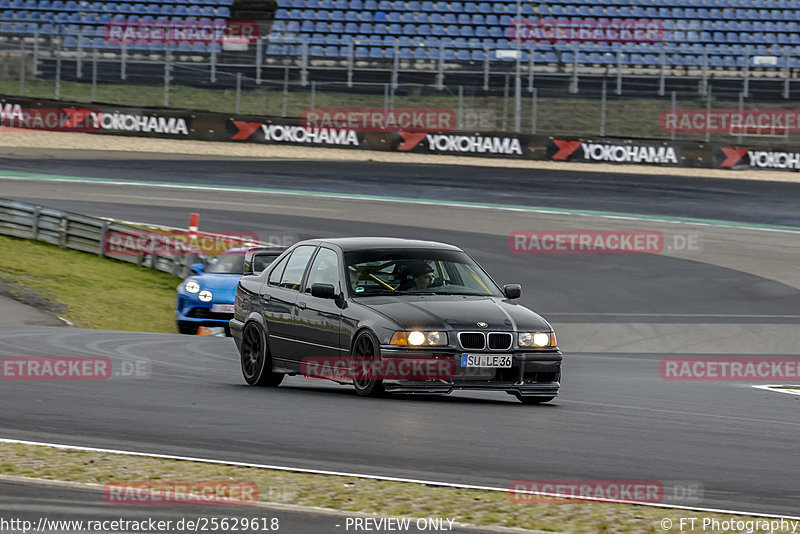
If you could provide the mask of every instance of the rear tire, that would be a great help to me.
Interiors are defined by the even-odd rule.
[[[353,344],[351,352],[351,357],[362,359],[375,359],[380,357],[379,352],[379,344],[376,338],[370,332],[364,331],[359,334]],[[383,383],[381,379],[353,379],[353,385],[357,394],[364,397],[376,397],[385,394]]]
[[[257,323],[249,322],[243,329],[240,355],[242,372],[246,382],[253,386],[276,387],[282,382],[284,375],[272,372],[272,362],[264,333],[261,327]]]

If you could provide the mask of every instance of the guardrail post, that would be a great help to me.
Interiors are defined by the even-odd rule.
[[[262,73],[263,51],[263,41],[259,36],[256,41],[256,84],[259,85],[262,83]]]
[[[69,227],[69,222],[67,214],[62,214],[60,220],[59,243],[60,248],[66,248],[67,244],[67,235]]]
[[[790,61],[790,57],[787,49],[784,51],[785,65],[785,73],[784,90],[783,95],[784,99],[789,99],[790,93],[790,80],[791,74]]]
[[[120,80],[127,80],[127,46],[124,41],[121,46],[121,51],[120,74]]]
[[[489,60],[489,50],[488,46],[484,46],[484,77],[483,90],[488,92],[489,88],[489,79],[490,75]]]
[[[665,81],[666,59],[666,55],[664,50],[662,48],[660,55],[660,59],[661,61],[660,70],[659,93],[658,91],[659,96],[664,96],[665,92]]]
[[[83,76],[83,58],[82,37],[83,33],[82,30],[79,33],[77,41],[77,51],[76,66],[76,77],[81,80]]]
[[[749,92],[750,70],[750,57],[749,52],[745,52],[745,57],[744,77],[743,84],[743,93],[745,98],[749,98]]]
[[[438,67],[437,78],[437,89],[441,91],[444,87],[444,44],[440,41],[440,50]]]
[[[394,46],[393,61],[393,65],[391,77],[392,88],[396,89],[398,85],[399,71],[399,49],[397,41],[395,41]]]
[[[674,114],[676,110],[676,91],[671,91],[671,110],[674,117]],[[674,128],[673,130],[670,134],[670,138],[671,140],[675,140],[675,133]]]
[[[622,51],[618,49],[617,54],[617,75],[616,94],[621,96],[622,92]]]
[[[38,68],[39,48],[39,39],[38,24],[34,31],[33,61],[33,70],[32,75],[36,78],[39,74]]]
[[[458,96],[457,119],[457,126],[458,130],[463,130],[463,86],[459,84],[458,89]]]
[[[55,87],[55,99],[60,101],[61,68],[62,66],[61,63],[62,59],[61,54],[61,43],[59,43],[56,53],[57,53],[56,62]]]
[[[600,116],[600,131],[599,135],[602,137],[605,136],[606,122],[606,115],[607,93],[607,83],[605,78],[603,78],[602,87],[601,97]]]
[[[24,44],[24,40],[20,40],[20,77],[19,84],[20,88],[19,90],[20,96],[24,96],[25,92],[25,63],[26,57]]]
[[[301,85],[304,87],[308,85],[308,67],[309,55],[308,42],[304,41],[301,48],[302,52],[301,59]]]
[[[104,220],[102,223],[100,239],[99,246],[99,255],[104,258],[107,257],[105,244],[106,242],[106,237],[108,232],[109,226],[109,222]]]
[[[284,75],[284,82],[282,104],[282,117],[286,117],[287,115],[288,102],[289,86],[289,67],[286,65]]]
[[[708,125],[709,123],[710,114],[712,97],[712,91],[709,85],[706,95],[706,109],[705,124]],[[706,128],[705,138],[705,142],[710,142],[710,128]]]
[[[98,50],[95,48],[93,52],[92,69],[91,99],[91,102],[95,102],[96,98],[98,67]]]
[[[578,50],[576,45],[573,49],[573,64],[572,83],[570,89],[570,93],[575,94],[579,92],[578,70]]]
[[[743,110],[744,98],[744,94],[740,92],[738,98],[738,107],[739,115],[742,116]],[[741,144],[743,140],[741,125],[740,126],[740,133],[737,137],[737,142]]]
[[[316,88],[316,81],[311,81],[311,97],[310,108],[312,111],[315,110]]]
[[[507,117],[508,111],[509,89],[510,76],[508,72],[506,72],[505,76],[503,108],[502,131],[507,131]]]
[[[170,44],[171,43],[167,42],[165,52],[164,72],[163,76],[164,80],[164,88],[163,105],[168,108],[169,105],[169,92],[170,78],[171,56],[171,49]]]
[[[702,76],[702,94],[707,96],[708,92],[708,72],[709,60],[707,52],[704,51],[703,57]]]
[[[348,43],[348,51],[347,74],[347,87],[352,89],[353,83],[354,55],[354,44],[352,41]]]
[[[241,91],[242,81],[242,74],[237,72],[236,79],[236,84],[235,107],[235,113],[240,114]]]
[[[210,77],[211,83],[216,83],[217,79],[217,55],[216,48],[212,48],[210,59]]]
[[[41,210],[40,206],[37,205],[33,207],[32,222],[33,239],[38,241],[39,237],[39,219]]]
[[[535,67],[534,50],[534,46],[532,41],[529,46],[529,63],[528,84],[528,88],[529,92],[533,92],[534,88],[534,71]]]
[[[537,118],[538,96],[538,88],[533,88],[532,92],[531,113],[531,133],[536,135],[537,123]]]

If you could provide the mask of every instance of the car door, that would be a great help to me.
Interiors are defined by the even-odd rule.
[[[341,295],[342,291],[341,263],[335,251],[325,247],[320,247],[315,256],[308,271],[303,291],[295,302],[295,334],[300,351],[298,361],[308,357],[338,357],[340,353],[340,333],[342,310],[340,306],[341,299],[319,298],[311,295],[311,286],[316,283],[333,285],[336,295]]]
[[[260,295],[262,302],[263,316],[267,324],[269,345],[273,359],[285,362],[292,359],[292,354],[295,349],[294,333],[295,329],[294,305],[298,297],[304,273],[308,263],[317,245],[302,245],[294,249],[290,256],[281,260],[271,271],[267,281],[262,287]]]

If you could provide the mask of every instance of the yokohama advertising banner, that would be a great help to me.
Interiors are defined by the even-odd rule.
[[[764,147],[758,148],[726,147],[722,146],[715,149],[714,153],[713,164],[715,168],[751,170],[772,170],[795,171],[800,170],[800,149],[772,149]]]
[[[655,141],[612,139],[605,138],[595,139],[577,139],[551,137],[547,146],[547,159],[555,161],[563,161],[601,163],[638,164],[669,166],[682,166],[684,159],[680,147],[675,144]]]

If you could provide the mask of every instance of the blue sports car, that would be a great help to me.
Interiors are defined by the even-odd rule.
[[[176,318],[178,330],[183,334],[196,334],[200,326],[225,328],[226,335],[230,335],[228,323],[233,316],[235,291],[239,280],[244,274],[257,274],[265,268],[278,256],[283,252],[284,248],[243,247],[227,250],[206,267],[201,263],[191,265],[193,275],[187,278],[177,287]]]

